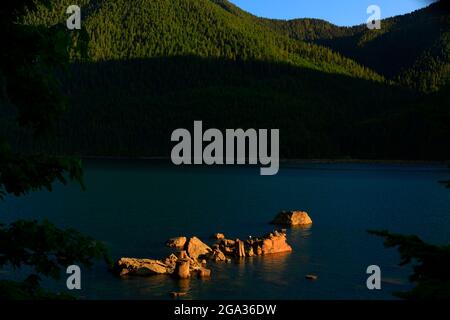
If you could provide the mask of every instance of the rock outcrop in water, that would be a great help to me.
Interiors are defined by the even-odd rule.
[[[186,251],[190,258],[195,259],[208,255],[212,253],[212,249],[198,238],[194,236],[194,237],[190,238],[187,243],[186,246]]]
[[[147,259],[127,258],[125,257],[118,260],[115,265],[114,269],[116,273],[122,276],[126,275],[130,275],[145,276],[159,274],[164,274],[168,273],[168,269],[166,264],[159,260]]]
[[[115,273],[121,276],[148,276],[158,274],[168,274],[180,279],[185,279],[190,278],[194,275],[200,278],[207,278],[211,276],[211,270],[206,268],[207,260],[217,262],[229,262],[231,258],[238,258],[251,257],[257,255],[265,255],[283,252],[289,252],[293,249],[287,242],[285,231],[275,231],[264,236],[254,238],[250,237],[246,240],[234,239],[227,239],[223,236],[216,237],[216,242],[210,247],[195,236],[190,238],[182,237],[178,237],[170,239],[166,242],[167,246],[178,249],[176,253],[171,254],[163,260],[128,258],[125,257],[117,260],[113,269]]]
[[[190,261],[187,259],[178,259],[180,260],[176,261],[175,273],[174,273],[176,277],[181,279],[185,279],[189,278],[191,274],[190,265]]]
[[[244,242],[238,239],[235,242],[235,255],[238,257],[244,257],[246,256],[245,251],[245,247]]]
[[[118,260],[115,264],[113,270],[117,275],[124,276],[148,276],[158,274],[169,274],[182,279],[189,278],[192,274],[197,273],[202,277],[206,277],[210,275],[210,270],[202,266],[198,260],[193,259],[186,254],[186,251],[181,251],[177,254],[172,254],[163,260],[128,258],[125,257]]]
[[[167,240],[166,245],[170,247],[181,249],[177,254],[172,254],[162,260],[147,259],[127,258],[125,257],[118,260],[114,266],[113,271],[120,276],[130,275],[141,276],[147,276],[157,274],[169,274],[182,279],[189,278],[193,273],[197,273],[200,278],[210,277],[211,271],[203,266],[200,261],[203,257],[209,257],[214,251],[197,237],[188,238],[184,237],[177,237]]]
[[[217,243],[214,247],[213,245],[213,251],[211,255],[210,256],[210,260],[212,260],[215,262],[221,262],[226,261],[226,257],[225,255],[220,249],[218,244]]]
[[[282,211],[277,215],[271,223],[274,224],[278,225],[295,226],[307,226],[312,224],[312,221],[307,212],[303,211]]]
[[[292,247],[287,243],[285,234],[275,231],[274,233],[268,234],[270,235],[266,238],[262,240],[261,250],[263,255],[285,252],[290,252],[292,251]]]
[[[286,236],[285,232],[274,231],[262,237],[250,238],[244,241],[239,239],[233,240],[227,239],[223,239],[213,246],[214,249],[212,259],[215,261],[225,261],[225,256],[236,257],[251,257],[255,255],[264,255],[292,251],[292,247],[287,242]],[[220,255],[224,259],[217,259]]]

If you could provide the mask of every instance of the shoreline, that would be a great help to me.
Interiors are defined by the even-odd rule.
[[[450,160],[410,160],[388,159],[357,159],[337,158],[335,159],[329,158],[307,159],[297,158],[280,158],[280,164],[387,164],[410,165],[443,165],[450,166]],[[171,157],[157,156],[149,156],[151,157],[143,156],[74,156],[84,160],[127,160],[150,161],[171,161]]]

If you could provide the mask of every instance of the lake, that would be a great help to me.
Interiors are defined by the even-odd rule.
[[[89,270],[82,270],[82,289],[77,295],[87,299],[169,299],[170,291],[188,291],[187,299],[393,299],[392,292],[410,289],[408,281],[410,267],[398,267],[399,257],[395,249],[385,249],[380,238],[368,234],[367,229],[386,229],[393,232],[420,235],[424,240],[439,244],[450,243],[450,192],[438,180],[449,180],[450,172],[445,166],[412,164],[294,163],[282,165],[277,176],[260,176],[258,167],[178,167],[162,162],[145,160],[90,160],[85,163],[85,181],[88,189],[84,192],[75,184],[67,186],[55,185],[55,192],[37,192],[21,198],[8,197],[0,206],[3,220],[12,221],[18,218],[46,218],[60,226],[75,228],[106,243],[114,259],[124,256],[154,258],[163,258],[172,251],[163,245],[168,238],[176,236],[196,236],[207,242],[213,233],[222,232],[229,238],[244,238],[263,234],[274,229],[268,222],[282,209],[306,210],[315,223],[308,229],[288,229],[288,240],[294,252],[235,260],[230,264],[208,263],[213,275],[209,280],[194,279],[179,281],[166,276],[121,279],[110,274],[102,263]],[[382,290],[368,290],[366,286],[366,267],[374,264],[380,266],[382,274]],[[66,282],[64,278],[60,283],[47,285],[64,290]],[[304,278],[306,274],[315,274],[319,278],[312,282]]]

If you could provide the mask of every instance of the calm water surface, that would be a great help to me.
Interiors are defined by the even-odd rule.
[[[83,270],[81,297],[91,299],[169,299],[170,291],[189,291],[188,299],[392,299],[392,292],[408,289],[409,268],[396,266],[400,258],[395,250],[383,248],[382,240],[367,233],[367,229],[385,229],[395,232],[417,234],[426,240],[437,244],[450,243],[450,191],[437,182],[448,179],[450,175],[446,166],[430,165],[345,164],[296,164],[282,167],[278,175],[272,177],[260,176],[258,168],[238,167],[179,167],[148,161],[96,161],[86,162],[85,177],[88,190],[83,192],[75,185],[55,187],[54,193],[40,192],[21,198],[9,198],[0,205],[3,217],[10,221],[20,218],[46,218],[60,226],[73,227],[107,243],[114,259],[123,256],[162,258],[171,252],[163,245],[167,238],[180,235],[190,236],[195,235],[206,241],[214,232],[222,232],[231,238],[260,235],[273,229],[268,223],[280,209],[299,209],[308,211],[314,222],[312,229],[288,229],[288,241],[293,247],[293,253],[250,258],[230,264],[209,264],[214,271],[210,280],[195,279],[180,281],[164,276],[141,278],[119,279],[108,273],[103,265],[97,265],[91,271]],[[381,266],[383,279],[381,291],[369,291],[366,287],[366,267],[373,264]],[[313,283],[303,277],[311,273],[318,275],[319,279]],[[64,291],[65,279],[57,287]]]

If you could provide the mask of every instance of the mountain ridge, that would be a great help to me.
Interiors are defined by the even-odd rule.
[[[327,47],[357,62],[398,83],[426,92],[436,91],[448,84],[450,75],[450,18],[448,4],[442,1],[434,3],[425,8],[401,15],[381,20],[382,30],[369,30],[364,24],[350,27],[340,27],[322,20],[307,19],[277,20],[260,18],[261,23],[265,24],[273,29],[294,39],[306,41]]]
[[[233,60],[240,59],[252,59],[291,63],[298,66],[314,68],[319,70],[346,74],[376,81],[383,81],[383,77],[369,69],[324,47],[293,40],[257,23],[247,15],[234,13],[224,9],[220,1],[202,0],[141,0],[132,2],[121,0],[113,2],[83,0],[81,4],[91,12],[82,23],[90,35],[89,48],[89,61],[116,59],[149,58],[158,56],[193,55],[204,57],[221,57]],[[24,19],[24,23],[50,25],[64,22],[63,8],[71,1],[61,0],[52,0],[55,5],[52,11],[42,5],[38,12],[27,15]],[[98,7],[94,10],[90,9],[94,2]]]

